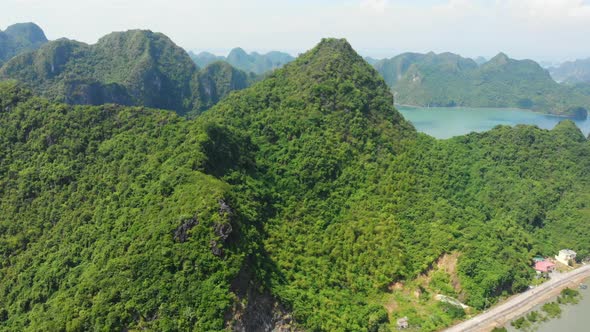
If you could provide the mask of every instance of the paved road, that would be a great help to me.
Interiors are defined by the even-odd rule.
[[[503,321],[508,317],[521,315],[517,312],[525,305],[537,304],[546,300],[547,293],[554,291],[557,288],[561,288],[565,286],[569,283],[586,277],[590,277],[590,265],[586,265],[582,267],[562,274],[555,274],[552,279],[533,289],[528,290],[489,310],[467,321],[463,322],[448,329],[444,332],[455,332],[488,331],[496,321]]]

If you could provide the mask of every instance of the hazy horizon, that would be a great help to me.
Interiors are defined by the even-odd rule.
[[[590,0],[429,0],[421,1],[399,0],[354,0],[336,1],[286,0],[282,1],[252,0],[247,2],[236,0],[201,0],[197,1],[177,0],[160,1],[154,0],[103,0],[90,0],[83,3],[70,0],[57,0],[49,2],[41,0],[8,0],[0,14],[1,29],[18,22],[33,22],[42,27],[50,40],[64,37],[93,44],[102,36],[111,32],[139,28],[165,33],[179,46],[197,53],[203,51],[225,56],[233,47],[240,47],[249,52],[265,53],[272,50],[285,52],[295,56],[313,47],[323,37],[346,38],[360,54],[377,58],[388,58],[404,52],[450,52],[473,58],[480,56],[490,58],[501,51],[516,59],[528,58],[541,62],[560,62],[590,57],[590,44],[585,40],[590,31]]]

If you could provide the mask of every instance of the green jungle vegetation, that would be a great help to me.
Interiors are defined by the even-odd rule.
[[[532,258],[539,254],[548,256],[565,247],[575,249],[581,259],[590,255],[590,230],[585,226],[590,214],[590,144],[572,121],[563,121],[551,131],[529,126],[501,127],[443,141],[418,133],[394,108],[392,95],[384,80],[342,39],[323,39],[318,46],[246,89],[233,93],[192,120],[169,111],[111,105],[73,106],[37,97],[14,80],[0,84],[0,262],[0,329],[13,331],[166,330],[216,331],[263,320],[247,314],[248,307],[262,317],[267,307],[270,326],[284,324],[277,306],[262,304],[254,294],[270,294],[291,317],[295,328],[312,331],[395,331],[396,319],[407,316],[412,327],[425,331],[437,330],[465,317],[466,310],[435,300],[440,293],[468,304],[471,314],[486,308],[502,297],[525,289],[533,279]]]
[[[108,103],[142,106],[172,110],[182,114],[197,114],[213,105],[232,91],[245,88],[255,80],[255,76],[222,64],[214,63],[200,70],[183,49],[177,46],[165,35],[145,30],[132,30],[124,32],[115,32],[103,37],[94,46],[75,41],[64,39],[49,42],[36,51],[22,54],[12,59],[0,68],[0,79],[5,80],[13,79],[25,84],[37,94],[55,101],[71,104],[81,104],[98,105]]]
[[[5,31],[0,31],[0,66],[9,59],[19,54],[37,49],[42,45],[48,42],[48,41],[42,29],[34,23],[19,23],[8,26]]]
[[[560,295],[556,301],[560,304],[577,304],[579,301],[581,296],[579,291],[574,289],[567,288],[563,290],[562,290]]]
[[[560,84],[554,81],[548,72],[532,60],[515,60],[501,53],[479,66],[474,60],[450,53],[435,54],[431,52],[427,54],[405,53],[390,59],[381,60],[374,65],[394,92],[396,103],[427,107],[450,107],[457,106],[480,107],[513,107],[577,118],[587,118],[587,109],[590,109],[590,94],[583,93],[569,86]]]
[[[248,73],[253,73],[256,75],[262,75],[275,69],[279,68],[295,59],[292,56],[286,53],[276,51],[272,51],[265,54],[260,54],[256,52],[253,52],[249,54],[240,48],[233,48],[227,56],[227,57],[215,55],[209,52],[202,52],[198,54],[191,52],[189,54],[195,63],[200,67],[205,67],[210,64],[217,61],[224,61],[237,68]]]
[[[546,303],[542,306],[541,310],[547,314],[547,317],[552,318],[558,318],[560,317],[562,312],[561,308],[557,302],[548,302],[550,303]]]

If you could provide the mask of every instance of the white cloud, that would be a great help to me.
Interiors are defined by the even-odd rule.
[[[0,0],[4,4],[0,13],[0,29],[11,23],[31,21],[38,23],[46,32],[49,38],[67,37],[87,42],[95,42],[99,37],[112,31],[134,28],[144,28],[165,33],[181,46],[196,50],[229,49],[239,45],[248,50],[286,50],[295,54],[310,48],[323,37],[345,37],[357,48],[377,57],[391,56],[404,51],[435,52],[451,51],[468,56],[492,56],[501,50],[514,57],[544,57],[559,58],[590,57],[590,45],[587,41],[590,30],[590,2],[586,0],[334,0],[327,1],[305,0],[112,0]]]
[[[384,12],[388,5],[388,0],[361,0],[360,4],[361,8],[365,8],[373,10],[379,12]]]
[[[580,17],[590,17],[590,5],[583,0],[498,0],[497,3],[498,7],[514,15],[514,16],[538,20],[546,19],[555,20],[565,20]]]

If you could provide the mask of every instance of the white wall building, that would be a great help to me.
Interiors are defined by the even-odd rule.
[[[560,250],[558,255],[554,257],[557,259],[556,260],[566,265],[568,265],[570,261],[575,261],[576,256],[576,252],[572,250],[568,249],[562,249],[564,250]]]

